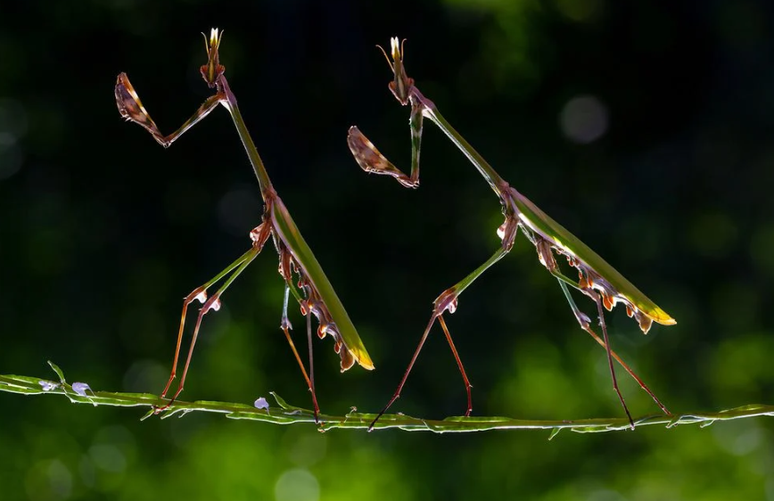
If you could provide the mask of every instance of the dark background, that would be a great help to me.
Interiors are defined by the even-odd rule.
[[[346,128],[355,123],[399,166],[409,169],[408,109],[399,106],[386,88],[391,73],[377,48],[395,35],[407,38],[405,64],[421,90],[510,183],[593,248],[677,320],[676,327],[655,326],[646,338],[620,307],[607,317],[614,346],[674,412],[709,411],[774,400],[772,300],[774,228],[774,54],[772,6],[769,2],[560,0],[446,1],[277,1],[236,2],[115,0],[108,2],[1,2],[0,12],[0,372],[53,378],[45,360],[59,363],[68,378],[100,390],[160,392],[169,371],[182,297],[244,252],[262,211],[258,187],[228,114],[220,108],[166,151],[140,128],[121,121],[112,99],[115,76],[125,70],[159,127],[167,133],[183,122],[210,93],[197,73],[205,58],[200,32],[223,27],[222,63],[273,182],[338,292],[378,368],[372,374],[359,368],[339,375],[330,340],[315,343],[318,393],[324,412],[378,411],[394,389],[429,316],[433,298],[484,261],[500,245],[494,231],[502,221],[497,200],[473,168],[433,125],[426,121],[421,188],[415,191],[360,171],[345,145]],[[0,499],[85,499],[454,499],[774,499],[774,427],[764,418],[700,427],[642,428],[633,433],[584,435],[527,431],[438,436],[400,432],[316,432],[313,426],[280,427],[203,415],[140,422],[141,410],[70,405],[61,398],[30,398],[0,393]],[[579,328],[555,282],[538,262],[533,247],[520,235],[512,252],[467,290],[449,324],[474,387],[474,413],[536,419],[568,419],[623,415],[610,384],[604,352]],[[275,390],[293,404],[309,407],[306,388],[279,328],[283,287],[270,245],[224,297],[224,309],[207,317],[183,398],[250,402]],[[436,418],[464,413],[464,389],[440,330],[434,331],[394,411]],[[576,143],[560,126],[578,96],[592,96],[607,109],[608,127],[591,143]],[[635,416],[658,412],[652,401],[619,371],[622,389]],[[303,344],[303,318],[292,308],[298,342]],[[578,295],[578,304],[591,315],[595,305]],[[583,129],[593,115],[574,114]]]

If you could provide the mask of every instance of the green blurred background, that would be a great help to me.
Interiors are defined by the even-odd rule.
[[[114,0],[0,2],[0,372],[54,377],[44,361],[56,361],[70,378],[100,390],[160,392],[168,374],[182,297],[244,252],[262,211],[257,185],[227,113],[219,109],[165,152],[142,129],[122,122],[112,101],[115,76],[125,70],[162,131],[179,126],[209,93],[197,73],[205,58],[200,32],[224,27],[222,62],[275,186],[328,274],[377,364],[375,373],[356,368],[339,375],[330,340],[316,343],[317,387],[324,412],[377,411],[391,395],[430,314],[432,299],[487,258],[499,243],[494,231],[502,220],[496,199],[474,169],[434,126],[426,124],[421,188],[414,192],[359,170],[345,144],[346,129],[356,123],[393,162],[409,167],[408,110],[399,106],[386,88],[391,75],[375,44],[406,36],[406,67],[424,93],[509,182],[597,251],[679,321],[676,327],[655,326],[646,338],[620,307],[607,316],[614,346],[674,412],[724,409],[746,404],[774,402],[772,298],[774,277],[774,55],[772,3],[763,0],[662,2],[593,0],[254,1],[248,2]],[[282,427],[193,414],[181,419],[139,421],[141,410],[71,405],[63,399],[0,394],[0,499],[178,499],[587,499],[599,501],[667,499],[774,499],[774,425],[763,417],[701,428],[642,428],[633,433],[585,435],[528,431],[436,436],[395,431],[318,433],[313,426]],[[603,351],[579,329],[553,278],[539,265],[533,247],[520,236],[511,254],[468,289],[449,323],[474,387],[474,413],[542,420],[623,415],[611,387]],[[183,398],[250,402],[275,390],[293,404],[309,407],[308,393],[279,328],[283,287],[269,246],[225,297],[224,308],[206,319]],[[440,330],[434,331],[394,411],[436,418],[464,412],[464,388]],[[659,411],[647,396],[619,371],[623,391],[635,416]],[[303,317],[293,308],[296,338],[303,344]],[[595,306],[578,295],[579,305],[591,315]]]

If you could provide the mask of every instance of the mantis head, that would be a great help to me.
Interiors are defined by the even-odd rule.
[[[406,75],[403,63],[403,45],[406,40],[400,41],[396,36],[391,39],[391,53],[392,61],[389,57],[383,47],[377,45],[384,55],[394,74],[394,80],[389,83],[389,88],[398,101],[404,106],[408,104],[410,91],[414,84],[414,80]]]
[[[215,88],[217,85],[217,81],[221,75],[225,72],[225,67],[219,63],[219,55],[218,51],[223,32],[218,30],[218,28],[211,28],[209,41],[204,33],[202,33],[205,39],[205,49],[208,55],[208,60],[207,64],[200,67],[200,71],[203,78],[210,88]]]

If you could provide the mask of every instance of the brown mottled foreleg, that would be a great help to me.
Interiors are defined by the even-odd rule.
[[[220,92],[208,98],[199,108],[192,117],[187,120],[178,130],[166,136],[162,134],[141,102],[139,97],[125,73],[119,73],[114,91],[117,107],[122,117],[139,125],[146,129],[158,143],[165,147],[169,147],[173,142],[189,129],[209,114],[226,96]]]
[[[347,138],[347,142],[351,152],[356,161],[365,172],[394,177],[402,186],[409,188],[417,188],[419,184],[419,165],[423,125],[423,104],[417,100],[412,100],[412,108],[410,120],[411,141],[412,145],[411,176],[407,176],[383,155],[378,150],[370,140],[355,126],[350,127]]]

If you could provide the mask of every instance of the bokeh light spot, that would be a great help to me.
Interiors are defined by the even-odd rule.
[[[315,476],[305,469],[292,469],[283,473],[277,481],[275,488],[275,497],[277,501],[315,501],[319,500],[320,494],[320,489],[319,484]]]
[[[565,17],[570,20],[577,22],[587,22],[596,19],[602,12],[604,8],[604,4],[603,0],[555,0],[556,9]]]
[[[169,368],[162,366],[158,361],[145,359],[135,361],[126,372],[123,378],[123,387],[124,391],[135,392],[153,392],[160,391],[169,374]]]
[[[759,229],[752,235],[752,241],[750,247],[750,251],[753,262],[758,271],[766,274],[771,277],[774,277],[774,254],[771,250],[774,246],[774,225]]]
[[[327,449],[327,437],[317,432],[306,433],[298,437],[294,444],[289,449],[288,454],[291,461],[300,466],[308,467],[313,465],[324,459]]]
[[[625,499],[621,494],[613,490],[607,489],[600,489],[594,491],[590,493],[586,499],[589,501],[624,501]]]
[[[19,147],[12,141],[12,137],[7,133],[0,132],[0,180],[7,179],[20,170],[22,162],[23,156]]]
[[[180,179],[171,183],[167,191],[165,198],[165,202],[166,214],[170,221],[176,224],[194,227],[203,223],[209,215],[207,210],[211,196],[207,186],[198,183],[189,179]]]
[[[565,105],[560,113],[559,121],[562,132],[570,141],[581,144],[588,144],[600,138],[608,131],[608,108],[596,97],[588,95],[582,95],[570,99]]]
[[[78,467],[80,475],[80,478],[84,485],[90,488],[93,488],[96,482],[96,473],[94,465],[91,459],[88,455],[83,455],[80,460]]]
[[[61,500],[69,498],[72,493],[72,485],[73,483],[72,474],[65,464],[57,459],[37,463],[29,472],[26,481],[27,494],[29,499],[34,500]]]
[[[238,236],[247,235],[252,228],[258,225],[263,211],[261,201],[254,187],[245,187],[247,186],[233,189],[223,196],[219,203],[218,208],[220,222],[222,227],[231,234]]]
[[[753,423],[749,423],[741,424],[735,423],[729,426],[714,427],[712,431],[716,442],[724,449],[735,456],[745,456],[751,454],[761,448],[762,444],[766,443],[765,436],[762,429]]]
[[[127,463],[124,455],[116,446],[109,444],[98,444],[93,446],[89,449],[89,453],[94,463],[97,467],[106,471],[117,473],[123,472],[126,468]]]
[[[692,243],[697,252],[708,257],[715,258],[721,258],[728,254],[737,239],[738,233],[736,225],[727,214],[716,213],[714,214],[704,214],[696,218],[689,233],[691,237]]]
[[[23,106],[18,101],[10,99],[0,99],[0,134],[4,134],[14,138],[14,142],[19,138],[25,135],[27,131],[28,121],[26,112]]]
[[[0,180],[8,178],[20,170],[24,154],[18,144],[18,140],[27,132],[28,120],[24,107],[18,101],[9,99],[0,99]]]

